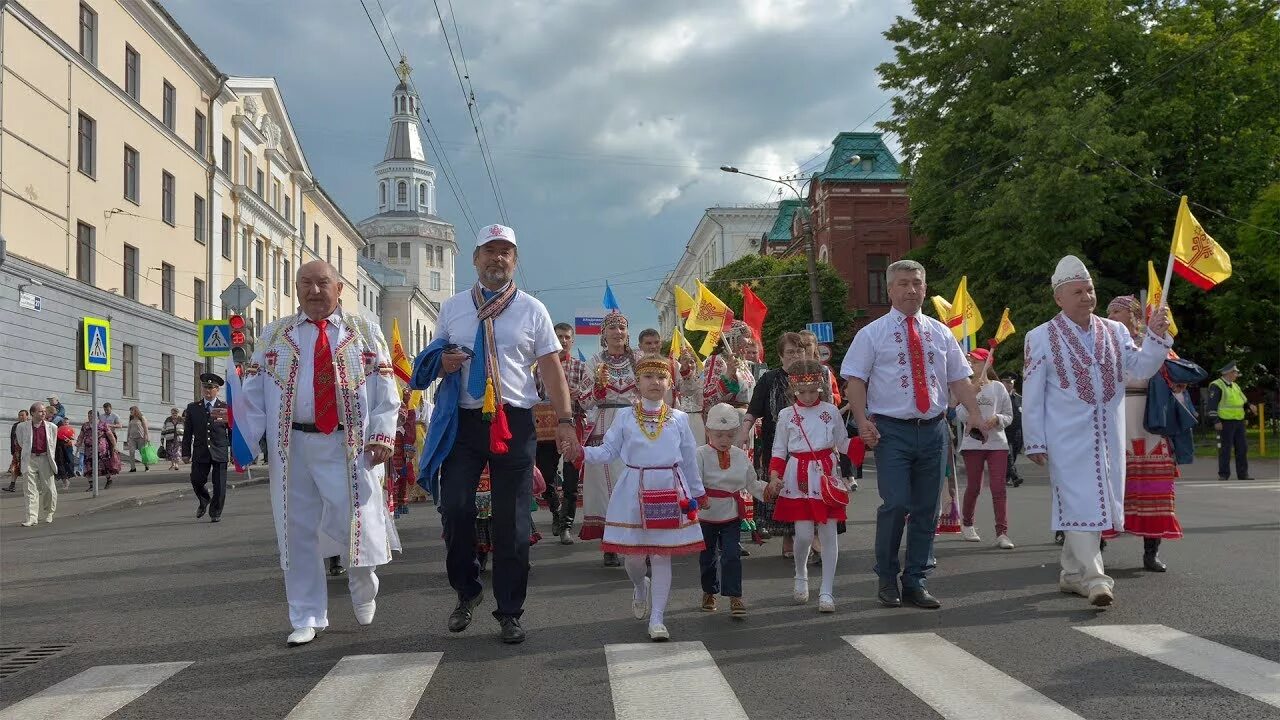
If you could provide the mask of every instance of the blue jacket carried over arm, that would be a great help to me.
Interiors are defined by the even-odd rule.
[[[409,387],[418,390],[426,390],[439,378],[440,385],[436,392],[434,407],[419,463],[418,484],[431,494],[438,503],[438,489],[435,482],[439,469],[451,450],[457,434],[459,404],[462,386],[460,372],[451,373],[440,378],[442,358],[447,342],[443,339],[437,339],[418,354],[414,361]]]
[[[1194,444],[1193,431],[1199,420],[1187,390],[1177,395],[1172,392],[1172,384],[1193,384],[1201,382],[1207,377],[1206,372],[1195,363],[1184,359],[1167,359],[1162,370],[1149,380],[1144,422],[1144,428],[1149,432],[1169,438],[1176,464],[1190,464],[1194,458]]]

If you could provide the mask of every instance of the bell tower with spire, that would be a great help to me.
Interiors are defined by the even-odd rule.
[[[378,186],[378,212],[395,211],[412,211],[434,215],[436,208],[435,170],[428,164],[422,145],[418,115],[421,100],[409,82],[412,69],[403,55],[396,69],[400,80],[393,93],[393,110],[390,130],[383,160],[375,169]]]

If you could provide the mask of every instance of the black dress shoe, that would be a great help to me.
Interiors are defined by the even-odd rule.
[[[478,593],[476,596],[470,599],[460,599],[457,605],[451,614],[448,619],[448,630],[455,633],[464,631],[468,627],[472,621],[474,608],[478,606],[482,599],[482,594]]]
[[[500,618],[501,628],[500,638],[503,643],[510,644],[518,644],[523,642],[526,638],[526,633],[522,628],[518,618],[508,616]]]
[[[877,596],[880,603],[886,607],[901,607],[902,603],[902,596],[896,579],[881,579]]]
[[[211,516],[210,521],[212,523],[216,523],[220,522],[220,516]]]
[[[903,600],[907,603],[916,607],[924,609],[937,609],[941,607],[940,601],[929,593],[924,587],[908,587],[903,589]]]
[[[208,503],[200,500],[198,507],[197,512],[195,517],[198,519],[203,517],[207,511]]]

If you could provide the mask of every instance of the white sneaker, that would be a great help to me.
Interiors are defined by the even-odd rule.
[[[809,588],[807,579],[796,578],[794,581],[793,596],[794,601],[798,604],[806,604],[809,598]]]
[[[20,525],[23,527],[32,527],[34,526],[38,523],[33,521],[27,520],[29,521],[23,521]]]
[[[820,613],[835,613],[835,605],[833,596],[829,594],[821,594],[819,597],[818,609]]]
[[[1007,550],[1016,548],[1016,546],[1006,534],[1002,534],[997,537],[996,544],[998,548]]]
[[[1110,606],[1114,601],[1114,596],[1112,590],[1104,585],[1098,585],[1089,591],[1088,596],[1090,604],[1096,607],[1104,608]]]
[[[670,635],[664,624],[657,624],[648,626],[648,633],[651,640],[655,642],[664,642],[670,639]]]
[[[359,625],[366,626],[370,625],[373,621],[376,610],[376,600],[360,605],[353,605],[355,616]]]
[[[44,523],[49,524],[53,523],[53,518],[54,517],[50,516],[46,518],[45,517]]]
[[[651,580],[646,577],[643,581],[643,588],[634,593],[632,605],[633,615],[636,619],[641,620],[648,616],[650,608]]]
[[[962,526],[961,534],[963,540],[971,542],[979,542],[981,539],[975,528],[972,526]]]
[[[289,635],[287,642],[288,646],[294,647],[306,644],[314,640],[316,633],[315,628],[309,627],[294,629],[294,631]]]
[[[1059,590],[1064,593],[1082,596],[1086,596],[1088,595],[1078,583],[1071,582],[1060,578],[1059,583]]]

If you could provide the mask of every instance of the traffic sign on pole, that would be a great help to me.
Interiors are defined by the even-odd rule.
[[[110,336],[110,320],[88,317],[84,317],[82,324],[82,344],[84,349],[82,361],[84,370],[99,372],[107,372],[111,371]]]
[[[243,312],[257,297],[256,293],[240,278],[236,278],[219,296],[223,306],[234,312]]]
[[[816,336],[818,343],[834,343],[834,338],[833,327],[831,322],[823,322],[819,323],[808,323],[805,328]]]
[[[198,322],[198,343],[197,354],[202,357],[224,357],[229,355],[231,351],[231,326],[229,320],[207,319]]]

